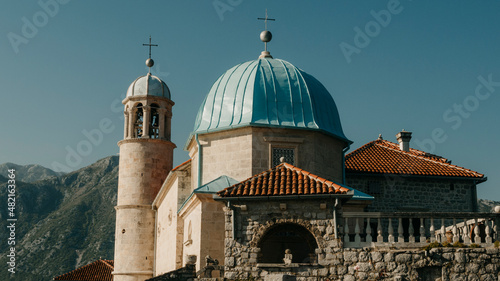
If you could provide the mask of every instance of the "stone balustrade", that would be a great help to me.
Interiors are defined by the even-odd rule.
[[[432,242],[442,243],[447,242],[452,243],[459,242],[466,245],[477,244],[483,247],[491,247],[496,240],[500,241],[500,214],[492,213],[483,213],[461,212],[451,213],[445,212],[439,213],[423,212],[344,212],[342,216],[343,225],[338,228],[345,248],[380,247],[388,247],[409,248],[422,247]]]

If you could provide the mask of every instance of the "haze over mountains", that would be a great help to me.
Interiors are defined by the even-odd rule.
[[[0,280],[38,281],[47,280],[99,259],[113,259],[114,251],[115,210],[118,176],[118,156],[109,156],[91,165],[67,174],[60,174],[39,165],[27,165],[23,166],[10,163],[0,164],[0,201],[0,208],[0,228],[7,229],[7,169],[16,169],[16,218],[16,273],[12,275],[6,269],[0,271]],[[9,247],[7,243],[8,231],[0,231],[0,264],[6,265]],[[495,201],[479,199],[480,212],[491,212],[492,208],[500,203]]]

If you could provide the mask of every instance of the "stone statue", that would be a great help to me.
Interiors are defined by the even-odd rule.
[[[283,259],[283,260],[285,264],[286,265],[290,265],[292,262],[292,256],[291,251],[290,249],[286,249],[285,251],[285,255]]]

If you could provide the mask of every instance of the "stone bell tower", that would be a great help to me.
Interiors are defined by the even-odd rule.
[[[172,110],[173,104],[169,89],[164,82],[150,72],[146,75],[138,78],[128,87],[127,95],[123,102],[125,106],[124,139],[118,142],[120,149],[118,194],[116,210],[115,255],[114,259],[115,265],[113,274],[115,281],[142,281],[153,277],[155,217],[152,204],[167,175],[172,168],[173,160],[173,151],[176,146],[170,139]],[[150,43],[145,45],[150,47],[150,57],[145,63],[150,69],[155,62],[151,59],[151,46],[157,46],[151,44],[151,37]]]

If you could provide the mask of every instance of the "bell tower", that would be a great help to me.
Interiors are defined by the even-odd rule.
[[[151,57],[151,46],[158,46],[151,44],[150,37],[149,48],[149,59],[146,60],[146,64],[149,68],[147,75],[137,78],[128,89],[126,97],[122,102],[125,106],[124,139],[117,143],[120,148],[118,192],[116,211],[116,217],[114,271],[114,281],[142,281],[153,277],[155,218],[152,203],[173,165],[173,151],[176,146],[170,140],[172,109],[174,103],[171,99],[170,91],[167,85],[159,78],[151,74],[151,67],[155,64]]]

